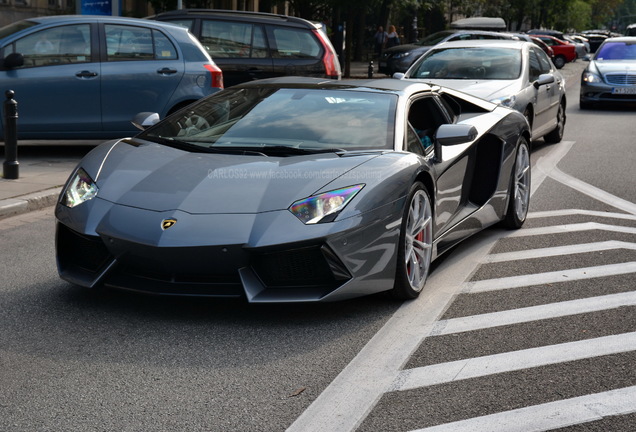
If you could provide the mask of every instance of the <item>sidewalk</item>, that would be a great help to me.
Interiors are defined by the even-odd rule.
[[[65,182],[83,155],[90,150],[90,146],[98,144],[103,141],[66,141],[18,141],[19,178],[14,180],[3,178],[4,170],[0,166],[0,220],[9,217],[51,206],[55,204]],[[360,62],[351,62],[351,78],[358,79],[368,78],[368,63]],[[5,162],[4,143],[0,141],[0,164]],[[33,145],[51,146],[49,151],[40,147],[37,151],[33,151]],[[374,78],[386,78],[386,76],[377,72],[377,65],[375,65]],[[77,147],[77,143],[88,143],[89,146]],[[75,151],[69,150],[75,147]]]

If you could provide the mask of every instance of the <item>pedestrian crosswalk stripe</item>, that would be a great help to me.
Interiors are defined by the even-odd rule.
[[[636,386],[634,386],[537,405],[489,415],[415,430],[410,432],[472,432],[477,431],[500,432],[538,432],[552,430],[558,428],[600,420],[606,417],[630,414],[636,412]]]
[[[560,363],[632,351],[636,351],[636,332],[622,334],[559,344],[461,360],[431,365],[402,371],[396,378],[390,391],[401,391],[441,384],[490,375],[509,372]]]
[[[617,308],[623,306],[636,306],[636,291],[627,292],[607,295],[529,307],[449,319],[438,321],[433,328],[431,335],[451,334],[515,324],[592,312]]]
[[[529,250],[523,250],[512,252],[491,254],[485,257],[483,263],[490,263],[541,258],[548,257],[594,252],[604,251],[616,249],[625,249],[636,250],[636,243],[625,242],[621,241],[604,241],[602,242],[570,245],[564,246],[541,248]]]
[[[616,232],[630,234],[636,234],[636,228],[632,227],[610,225],[594,222],[585,222],[583,223],[532,228],[523,229],[510,233],[507,238],[525,237],[529,236],[546,235],[569,233],[580,231],[590,231],[594,230]]]
[[[555,271],[542,273],[524,275],[493,279],[465,282],[463,285],[463,292],[470,293],[488,292],[521,287],[548,284],[603,277],[633,273],[636,273],[636,262],[626,262],[628,263],[611,264],[607,265]]]

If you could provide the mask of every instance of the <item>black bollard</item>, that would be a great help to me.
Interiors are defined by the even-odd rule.
[[[5,92],[6,99],[4,103],[4,134],[5,160],[3,164],[3,177],[6,179],[18,179],[19,175],[19,163],[17,159],[17,120],[18,116],[17,109],[17,102],[13,99],[15,94],[14,90],[9,90]]]
[[[374,71],[374,67],[372,59],[369,63],[368,68],[368,78],[373,78]]]

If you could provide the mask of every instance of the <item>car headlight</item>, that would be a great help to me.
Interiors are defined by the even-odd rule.
[[[512,95],[508,96],[492,99],[491,102],[497,104],[512,108],[514,105],[516,101],[516,97],[515,95]]]
[[[327,192],[294,202],[289,208],[289,211],[305,224],[314,224],[322,222],[332,222],[338,214],[364,186],[364,183]]]
[[[586,71],[585,71],[582,76],[582,81],[586,83],[601,83],[602,81],[601,77],[599,75]]]
[[[61,203],[67,207],[72,208],[85,202],[90,200],[96,196],[98,192],[98,188],[94,182],[84,169],[79,168],[65,190],[63,196]]]

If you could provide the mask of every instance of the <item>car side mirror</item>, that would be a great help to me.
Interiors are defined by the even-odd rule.
[[[3,63],[5,68],[10,69],[12,69],[20,67],[24,65],[24,58],[22,54],[18,53],[11,53],[5,57]]]
[[[538,78],[533,84],[535,88],[539,88],[541,86],[553,83],[555,82],[555,77],[551,74],[541,74]]]
[[[477,137],[478,133],[477,129],[474,126],[465,124],[443,124],[437,129],[436,136],[437,142],[442,146],[451,146],[466,143],[472,141]]]
[[[586,54],[583,58],[582,60],[587,61],[587,62],[591,61],[592,57],[592,55],[588,54]]]
[[[467,143],[476,139],[478,135],[477,129],[473,125],[459,124],[442,124],[436,131],[434,146],[435,158],[438,162],[443,160],[442,150],[442,146],[450,146]]]
[[[132,124],[137,128],[143,131],[148,128],[154,125],[160,121],[160,117],[158,113],[148,112],[142,112],[135,115],[132,120]]]
[[[397,72],[393,74],[392,78],[396,79],[401,80],[405,79],[406,74],[399,72]]]

